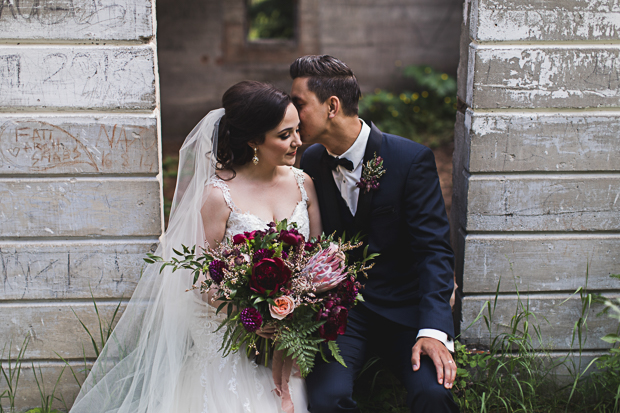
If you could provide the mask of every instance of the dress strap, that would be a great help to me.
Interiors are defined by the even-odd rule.
[[[206,185],[211,185],[220,189],[221,190],[225,201],[228,207],[233,211],[237,211],[236,207],[232,200],[230,193],[230,190],[226,182],[216,175],[215,175],[209,179]]]
[[[302,201],[307,201],[308,199],[304,184],[305,178],[304,172],[300,169],[294,168],[296,167],[291,167],[291,168],[293,172],[299,188],[302,196]]]

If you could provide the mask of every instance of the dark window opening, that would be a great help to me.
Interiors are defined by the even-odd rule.
[[[248,41],[252,42],[264,40],[285,40],[289,41],[295,39],[296,25],[296,0],[248,0],[248,28],[247,37]]]

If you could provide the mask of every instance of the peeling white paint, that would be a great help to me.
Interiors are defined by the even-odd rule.
[[[578,40],[617,40],[620,36],[620,9],[616,2],[613,4],[582,0],[578,1],[552,2],[546,2],[512,1],[508,2],[493,0],[478,0],[477,28],[470,30],[478,36],[474,39],[481,41],[555,41]]]
[[[560,107],[617,106],[620,101],[620,46],[607,46],[602,48],[580,47],[571,48],[557,47],[538,48],[527,46],[497,47],[485,44],[469,51],[475,51],[473,67],[470,58],[469,81],[468,96],[474,108],[549,107]]]

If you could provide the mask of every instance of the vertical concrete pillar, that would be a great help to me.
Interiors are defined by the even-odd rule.
[[[612,296],[617,295],[619,283],[608,275],[620,272],[620,85],[620,6],[617,1],[597,1],[581,0],[533,2],[521,0],[467,0],[465,4],[459,75],[460,108],[457,121],[454,178],[453,235],[458,255],[458,277],[464,296],[462,303],[463,329],[475,318],[486,300],[493,300],[501,277],[495,317],[496,333],[514,316],[518,291],[538,317],[546,343],[558,351],[570,349],[573,324],[579,316],[580,302],[575,297],[560,305],[577,287],[585,285],[587,266],[589,274],[588,288]],[[601,316],[588,319],[591,337],[586,346],[593,354],[605,348],[607,344],[600,339],[610,322]],[[463,332],[464,341],[483,342],[488,334],[483,322]]]
[[[144,254],[152,249],[162,231],[158,86],[155,34],[154,0],[55,0],[43,2],[0,1],[0,349],[5,348],[2,362],[6,365],[9,347],[14,357],[26,336],[30,339],[17,392],[17,408],[40,405],[39,394],[30,365],[41,366],[47,391],[51,391],[65,364],[58,357],[63,357],[78,372],[96,357],[92,345],[76,317],[80,318],[99,341],[99,328],[90,293],[97,299],[102,319],[107,320],[118,304],[129,298],[139,278]],[[79,388],[68,370],[64,374],[57,391],[70,405]],[[0,378],[0,393],[7,387]]]

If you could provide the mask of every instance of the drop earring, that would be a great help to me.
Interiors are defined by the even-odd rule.
[[[254,165],[257,165],[259,163],[259,159],[257,155],[257,149],[255,146],[254,151],[254,155],[252,159],[252,163],[253,161]]]

